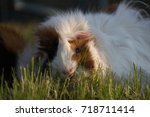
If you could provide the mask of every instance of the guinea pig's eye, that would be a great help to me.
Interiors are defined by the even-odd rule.
[[[79,48],[75,48],[75,52],[76,54],[81,52],[81,49]]]

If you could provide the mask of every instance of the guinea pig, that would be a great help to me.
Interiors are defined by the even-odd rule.
[[[79,10],[67,12],[58,13],[56,16],[52,16],[48,18],[45,22],[41,23],[36,33],[39,44],[39,51],[43,52],[46,55],[44,59],[50,62],[52,67],[54,71],[58,71],[64,76],[69,76],[73,74],[78,70],[79,66],[89,69],[89,71],[96,71],[100,66],[105,74],[106,69],[109,68],[119,76],[126,75],[133,71],[133,64],[136,64],[138,68],[150,73],[150,35],[149,37],[150,29],[150,18],[145,18],[141,15],[140,10],[130,7],[124,3],[121,3],[113,14],[108,14],[103,12],[93,13],[88,13],[84,14]]]
[[[31,63],[32,57],[34,57],[36,52],[36,48],[37,47],[31,46],[35,44],[28,44],[23,37],[15,28],[14,26],[12,29],[12,26],[7,24],[2,24],[1,22],[0,27],[0,78],[4,77],[3,78],[3,81],[1,78],[0,81],[1,83],[7,82],[9,87],[12,87],[13,80],[13,76],[14,72],[16,74],[18,79],[22,80],[23,77],[21,77],[20,70],[21,66],[23,68],[27,66],[27,65]],[[1,82],[2,80],[3,82]]]
[[[14,70],[17,66],[18,57],[23,51],[26,44],[23,38],[15,29],[11,28],[6,25],[2,24],[0,24],[0,75],[2,75],[4,79],[4,81],[7,81],[9,86],[10,86],[13,80],[12,76],[13,68]]]

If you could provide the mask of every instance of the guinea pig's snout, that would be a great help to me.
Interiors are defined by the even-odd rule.
[[[63,75],[68,76],[69,76],[73,75],[75,71],[74,68],[66,68],[62,71]]]

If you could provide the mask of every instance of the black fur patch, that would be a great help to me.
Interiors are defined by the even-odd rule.
[[[12,76],[12,69],[16,67],[17,61],[17,54],[10,51],[8,51],[3,42],[2,38],[0,36],[0,76],[3,75],[4,77],[3,81],[7,81],[8,82],[8,86],[12,86],[13,79]],[[0,81],[1,83],[1,78]]]
[[[51,62],[54,58],[56,55],[58,47],[59,39],[58,40],[59,36],[55,30],[56,29],[54,29],[50,27],[47,28],[42,28],[38,30],[37,34],[39,38],[40,47],[39,49],[47,53],[49,61]]]

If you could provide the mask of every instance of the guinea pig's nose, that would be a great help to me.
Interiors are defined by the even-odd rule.
[[[64,75],[69,76],[73,74],[74,73],[74,69],[72,68],[67,68],[69,69],[65,69],[63,72]]]

